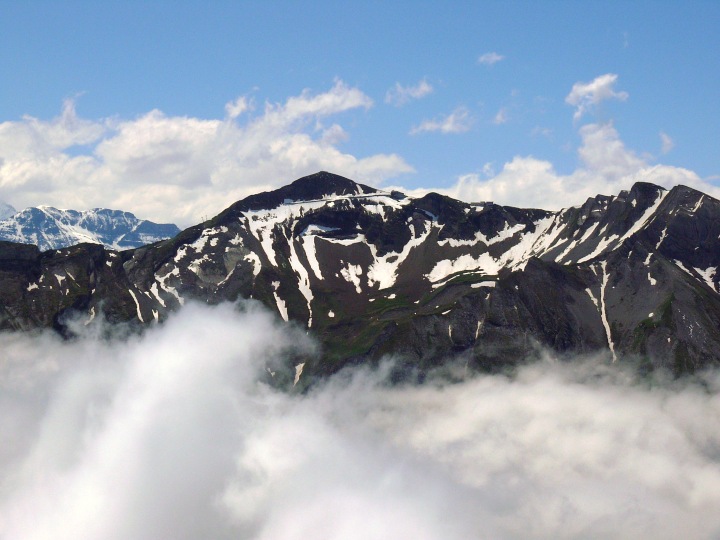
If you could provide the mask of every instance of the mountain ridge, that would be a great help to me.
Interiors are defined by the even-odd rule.
[[[307,360],[304,377],[308,379],[336,371],[349,363],[375,361],[387,353],[402,357],[409,369],[424,371],[442,365],[450,358],[462,358],[469,369],[498,370],[531,356],[543,347],[567,354],[605,352],[609,361],[634,359],[651,369],[661,366],[682,374],[720,363],[720,297],[718,290],[720,259],[720,202],[685,185],[668,190],[642,181],[615,196],[597,195],[580,205],[555,212],[502,206],[490,202],[466,203],[433,193],[417,198],[371,188],[325,171],[302,178],[285,187],[238,201],[215,217],[158,243],[121,252],[83,245],[45,253],[0,244],[0,328],[66,327],[70,312],[89,320],[101,314],[111,322],[133,321],[140,326],[162,320],[190,299],[210,304],[247,298],[263,303],[285,321],[293,321],[317,336],[323,347],[320,358]]]
[[[12,216],[17,212],[14,207],[4,202],[0,201],[0,220],[6,219]]]
[[[85,242],[102,244],[109,248],[118,250],[135,248],[169,238],[179,233],[180,229],[173,224],[159,224],[138,218],[130,212],[100,208],[82,211],[57,209],[51,206],[42,205],[37,207],[29,207],[0,221],[0,240],[38,245],[39,250],[58,249]]]

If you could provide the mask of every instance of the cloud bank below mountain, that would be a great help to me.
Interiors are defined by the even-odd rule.
[[[312,354],[313,346],[301,332],[279,322],[251,303],[241,308],[188,306],[163,325],[138,336],[106,340],[95,329],[76,341],[60,343],[53,335],[0,334],[4,354],[0,366],[0,480],[0,536],[16,539],[226,538],[291,539],[318,537],[347,540],[410,537],[421,539],[631,537],[636,538],[714,538],[720,530],[716,509],[720,503],[720,376],[712,372],[698,382],[637,381],[630,373],[592,359],[572,365],[548,361],[521,369],[515,377],[477,375],[457,384],[429,383],[422,386],[387,386],[383,370],[346,372],[304,394],[275,390],[263,382],[268,367],[279,375],[293,368],[295,353]]]

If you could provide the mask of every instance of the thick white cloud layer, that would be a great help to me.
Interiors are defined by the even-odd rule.
[[[267,313],[251,308],[238,312],[226,305],[214,308],[191,306],[142,337],[107,341],[91,336],[65,344],[48,335],[0,334],[0,529],[0,537],[25,540],[249,538],[266,540],[327,539],[608,538],[716,538],[720,529],[720,377],[707,373],[701,386],[685,382],[644,384],[620,369],[592,359],[573,365],[548,362],[523,368],[516,377],[478,376],[457,384],[430,383],[417,387],[385,386],[382,372],[359,370],[323,384],[304,395],[275,391],[261,381],[266,368],[292,370],[287,355],[303,346],[303,334],[275,322]]]
[[[251,100],[243,96],[227,104],[225,118],[211,120],[183,117],[169,117],[157,109],[133,120],[112,119],[97,121],[83,120],[76,115],[73,100],[67,100],[60,117],[50,121],[27,117],[18,122],[0,123],[0,197],[18,208],[42,204],[73,208],[108,207],[132,211],[145,218],[189,225],[199,221],[202,216],[216,214],[230,204],[250,194],[279,187],[293,179],[325,169],[363,181],[376,184],[413,169],[396,154],[378,154],[360,158],[343,152],[336,146],[348,136],[337,123],[325,128],[323,123],[334,115],[356,109],[368,109],[374,102],[362,92],[338,80],[328,91],[317,94],[305,91],[281,104],[266,104],[261,114],[249,116],[254,107]]]

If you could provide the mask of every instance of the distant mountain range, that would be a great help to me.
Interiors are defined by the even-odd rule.
[[[15,208],[7,204],[0,201],[0,221],[10,217],[16,213]]]
[[[454,359],[462,369],[502,370],[547,348],[558,353],[604,353],[609,361],[638,362],[648,370],[661,366],[682,374],[720,363],[720,296],[718,290],[720,259],[720,201],[682,185],[669,190],[644,182],[613,196],[599,195],[578,206],[555,212],[502,206],[487,201],[470,204],[432,193],[418,199],[379,190],[324,172],[300,179],[283,188],[243,199],[207,222],[187,229],[170,240],[122,252],[86,244],[42,254],[35,246],[0,243],[0,329],[52,327],[64,332],[71,313],[87,322],[101,314],[111,322],[134,321],[138,326],[162,320],[189,299],[211,304],[250,297],[315,335],[324,346],[320,355],[306,360],[302,377],[308,380],[337,370],[349,363],[375,361],[388,353],[397,356],[406,370],[424,372]]]
[[[33,207],[17,212],[11,207],[0,203],[0,240],[37,245],[41,251],[66,247],[85,242],[101,244],[110,249],[121,250],[138,247],[174,236],[180,232],[179,228],[172,224],[159,224],[136,218],[132,213],[106,209],[94,209],[86,211],[62,210],[47,206]]]

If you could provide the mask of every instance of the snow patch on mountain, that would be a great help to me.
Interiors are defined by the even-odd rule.
[[[280,286],[280,281],[275,281],[271,284],[273,288],[273,294],[276,304],[279,313],[284,321],[288,323],[289,319],[287,309],[285,302],[278,294],[278,290]]]
[[[612,355],[613,362],[617,362],[617,355],[615,351],[615,346],[612,338],[611,327],[608,320],[607,309],[606,292],[609,279],[609,274],[607,270],[607,261],[602,261],[600,266],[602,270],[602,281],[600,295],[601,319],[607,335],[608,345]]]
[[[341,269],[341,274],[345,280],[354,285],[357,293],[359,294],[362,292],[361,288],[361,284],[360,277],[362,274],[362,268],[360,265],[356,265],[348,264],[347,267]]]
[[[501,268],[497,261],[491,257],[488,253],[484,253],[476,258],[466,254],[454,259],[447,259],[438,262],[426,277],[430,282],[435,283],[442,281],[451,276],[460,272],[475,271],[487,275],[496,275]]]
[[[709,267],[705,269],[697,268],[693,268],[697,273],[701,275],[707,285],[716,292],[716,287],[713,280],[717,272],[717,267]]]
[[[369,245],[375,261],[368,270],[368,282],[371,287],[376,283],[379,285],[379,289],[385,289],[393,286],[397,278],[397,273],[400,266],[406,259],[412,250],[423,243],[428,238],[431,229],[429,227],[426,232],[416,236],[416,232],[413,227],[413,238],[407,242],[400,253],[390,252],[382,256],[378,255],[376,247],[371,244]]]

